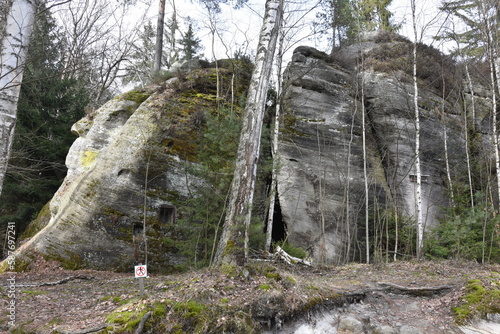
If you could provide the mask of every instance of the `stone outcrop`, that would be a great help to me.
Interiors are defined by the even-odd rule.
[[[365,187],[363,149],[363,117],[365,126],[368,199],[371,228],[397,213],[401,223],[411,228],[414,223],[416,179],[415,160],[415,114],[413,106],[413,85],[411,76],[400,68],[395,58],[384,59],[379,55],[387,53],[396,58],[399,50],[410,50],[411,44],[397,36],[385,40],[376,35],[370,35],[361,43],[339,50],[333,59],[328,60],[318,51],[302,47],[297,49],[285,73],[283,113],[279,151],[280,164],[278,194],[282,224],[286,226],[289,242],[308,250],[314,259],[328,263],[341,263],[361,256],[354,253],[352,245],[364,240],[365,208]],[[443,91],[420,78],[419,98],[423,220],[426,229],[437,225],[443,209],[450,203],[445,151],[447,150],[450,175],[454,182],[464,182],[467,171],[462,106],[455,96],[442,98]],[[484,129],[487,138],[488,126],[482,126],[488,119],[484,108],[476,116],[475,122]],[[486,140],[484,154],[489,155]],[[385,65],[385,71],[376,70]]]
[[[333,264],[362,258],[364,227],[367,219],[371,229],[398,216],[400,226],[412,227],[415,214],[415,130],[411,76],[403,70],[410,44],[401,37],[370,35],[360,43],[338,50],[333,57],[309,47],[298,47],[285,71],[279,149],[279,168],[274,239],[283,239],[307,251],[314,261]],[[169,79],[164,85],[121,95],[75,124],[72,130],[78,137],[67,156],[68,176],[50,203],[50,210],[45,210],[31,226],[33,236],[18,249],[20,254],[40,253],[47,258],[59,260],[67,266],[126,271],[134,264],[146,260],[138,253],[144,253],[143,228],[147,225],[148,261],[165,272],[185,263],[186,258],[164,239],[180,238],[175,231],[175,218],[191,214],[178,211],[177,204],[182,198],[197,197],[192,192],[205,180],[192,170],[197,165],[196,154],[203,139],[204,114],[216,104],[236,105],[239,96],[226,95],[232,100],[223,102],[214,95],[216,76],[213,69],[198,69],[188,74],[185,70],[180,78]],[[422,199],[425,227],[436,226],[443,207],[450,206],[448,172],[454,182],[463,181],[466,169],[462,103],[452,93],[443,98],[443,91],[429,79],[420,78],[419,107],[421,126]],[[483,131],[482,154],[488,155],[489,118],[486,108],[477,108],[475,126]],[[478,86],[476,99],[485,106],[488,101],[488,92]],[[265,203],[265,184],[254,203]],[[368,189],[369,217],[365,217],[365,185]],[[196,85],[214,85],[211,92],[197,90]],[[234,81],[228,76],[216,79],[227,84]],[[448,159],[446,166],[445,141]],[[466,100],[472,98],[465,91]]]
[[[139,92],[129,93],[109,101],[93,115],[89,115],[74,125],[71,130],[79,136],[72,146],[67,157],[68,174],[63,184],[50,202],[50,220],[44,227],[21,247],[20,251],[29,250],[60,261],[68,266],[116,270],[127,270],[134,262],[135,250],[139,247],[142,236],[143,220],[161,214],[167,217],[169,210],[175,210],[168,195],[170,191],[184,196],[192,182],[197,181],[185,175],[186,165],[174,156],[159,151],[162,142],[171,136],[164,136],[170,131],[174,133],[173,124],[161,114],[169,112],[160,107],[174,95],[172,89],[167,88],[162,92]],[[181,263],[180,257],[169,257],[168,250],[150,245],[158,251],[152,261],[165,266]],[[155,175],[159,162],[159,154],[163,154],[161,163],[165,165],[161,174]],[[166,235],[168,231],[161,226],[148,226]],[[187,121],[193,116],[189,114],[179,118]],[[152,244],[161,242],[158,237]],[[145,190],[145,181],[149,184]]]
[[[212,93],[216,86],[214,69],[201,69],[179,78],[172,78],[162,85],[126,93],[115,98],[73,125],[71,131],[78,136],[69,151],[66,162],[68,172],[64,182],[50,201],[49,210],[44,210],[30,226],[31,238],[27,239],[18,250],[18,266],[37,253],[47,259],[60,261],[67,268],[90,268],[102,270],[130,271],[134,264],[147,262],[154,271],[168,272],[187,262],[177,247],[170,243],[179,239],[176,221],[180,213],[176,211],[178,203],[192,196],[191,192],[204,181],[195,173],[198,148],[203,142],[204,115],[215,109],[216,103],[226,103],[222,98],[218,101]],[[230,75],[227,70],[221,69],[221,77]],[[147,246],[143,241],[146,226]],[[238,112],[238,107],[234,106],[234,113]]]

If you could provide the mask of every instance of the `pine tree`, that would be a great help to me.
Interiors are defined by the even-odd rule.
[[[162,63],[163,47],[163,41],[165,10],[165,6],[166,0],[159,0],[159,6],[157,24],[156,41],[156,45],[154,61],[153,66],[153,74],[159,71],[161,67]]]
[[[393,25],[390,20],[392,16],[392,14],[388,9],[393,0],[358,0],[357,2],[358,11],[358,15],[360,15],[361,22],[362,24],[361,28],[361,32],[366,30],[371,31],[377,30],[390,31],[397,31],[397,26]]]
[[[342,46],[344,42],[352,39],[355,31],[355,21],[350,0],[327,0],[320,3],[322,10],[316,14],[317,20],[315,24],[323,34],[327,30],[331,34],[331,38],[333,47],[332,51],[338,46]]]
[[[193,58],[201,47],[201,40],[197,39],[195,35],[193,29],[192,24],[190,23],[187,31],[183,36],[179,43],[182,47],[182,50],[184,54],[183,60],[189,60],[193,59]]]

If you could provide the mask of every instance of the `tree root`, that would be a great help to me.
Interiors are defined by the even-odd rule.
[[[139,325],[135,332],[135,334],[142,334],[144,329],[145,323],[147,320],[151,315],[152,314],[151,311],[148,311],[141,319]]]
[[[429,297],[433,296],[447,293],[455,287],[454,285],[444,285],[433,287],[407,287],[387,282],[378,282],[377,285],[381,287],[376,291],[384,291],[396,294],[401,294],[408,295],[414,297]]]
[[[66,334],[85,334],[98,332],[103,330],[108,327],[106,326],[108,325],[99,325],[101,326],[93,327],[76,331],[73,332],[65,331],[59,333]]]

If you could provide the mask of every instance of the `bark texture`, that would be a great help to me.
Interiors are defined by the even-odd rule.
[[[0,60],[0,195],[1,193],[14,136],[14,132],[17,116],[17,106],[23,74],[27,51],[33,27],[34,16],[36,9],[36,0],[14,0],[8,12],[5,24],[5,29],[1,39]]]
[[[283,0],[267,0],[263,24],[261,29],[254,70],[252,74],[243,120],[234,176],[231,188],[229,207],[226,217],[225,223],[215,258],[214,264],[244,265],[247,256],[248,240],[248,227],[250,223],[252,206],[260,144],[262,126],[269,81],[283,14]]]
[[[165,0],[159,0],[159,6],[157,26],[156,44],[154,64],[153,73],[157,72],[161,69],[162,61],[163,39],[164,26],[165,8]]]

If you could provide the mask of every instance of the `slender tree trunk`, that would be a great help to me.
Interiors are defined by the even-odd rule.
[[[454,195],[453,184],[451,176],[451,171],[449,161],[448,146],[448,142],[447,129],[446,122],[444,114],[445,113],[444,106],[444,101],[443,104],[443,109],[442,111],[443,115],[442,119],[443,125],[443,137],[444,145],[445,161],[447,177],[450,194],[450,198],[452,206],[453,207],[455,207],[455,200]]]
[[[280,119],[281,103],[282,81],[282,77],[281,73],[282,69],[282,57],[284,37],[281,31],[280,33],[279,46],[276,62],[277,80],[276,88],[277,92],[277,100],[273,133],[273,139],[272,156],[273,160],[271,188],[269,197],[270,199],[267,222],[265,251],[271,251],[272,237],[272,231],[274,223],[274,214],[275,202],[277,194],[277,179],[279,164],[278,155],[279,131]]]
[[[414,39],[413,52],[413,73],[414,95],[415,123],[415,165],[417,182],[416,183],[416,208],[417,230],[417,246],[416,244],[417,257],[420,261],[422,257],[423,245],[423,226],[422,209],[421,186],[421,174],[420,151],[420,127],[418,103],[418,93],[417,70],[417,44],[418,36],[417,34],[415,0],[411,0]]]
[[[500,93],[500,88],[497,81],[500,71],[497,66],[496,62],[497,58],[496,42],[493,35],[493,27],[489,20],[488,13],[483,0],[480,1],[481,9],[481,14],[485,23],[485,33],[487,41],[487,56],[490,68],[490,78],[492,86],[492,130],[493,146],[494,152],[497,183],[497,195],[498,201],[496,210],[499,211],[500,203],[500,161],[499,142],[497,130],[497,88]]]
[[[36,10],[36,0],[14,0],[8,12],[5,24],[5,34],[1,36],[0,63],[0,194],[1,194],[6,171],[14,137],[14,133],[17,116],[17,107],[22,80],[27,51],[33,27],[34,18]]]
[[[453,185],[452,181],[451,172],[449,161],[448,146],[448,140],[446,120],[446,115],[445,104],[444,102],[446,97],[445,88],[445,81],[443,76],[443,87],[442,98],[443,100],[441,112],[441,119],[443,127],[443,137],[444,145],[445,161],[446,171],[448,183],[450,194],[451,203],[453,208],[455,207],[455,202]]]
[[[465,138],[465,146],[467,166],[469,187],[471,203],[471,207],[474,208],[475,204],[474,199],[474,194],[472,178],[472,173],[470,160],[469,145],[469,139],[468,132],[469,130],[467,109],[464,109],[464,122],[465,132],[464,130]],[[474,92],[469,70],[467,63],[466,62],[465,67],[468,83],[470,90],[471,98],[472,120],[472,126],[473,132],[475,129],[475,99]]]
[[[159,0],[159,7],[157,24],[156,43],[155,56],[154,60],[153,73],[157,73],[161,69],[162,61],[163,42],[164,36],[163,37],[164,32],[164,28],[165,6],[165,0]]]
[[[170,46],[168,64],[166,64],[170,67],[173,64],[177,57],[176,56],[176,37],[175,39],[177,28],[178,30],[177,16],[177,12],[175,2],[175,0],[171,1],[173,13],[172,14],[172,20],[170,28]]]
[[[252,74],[245,110],[243,117],[241,133],[233,181],[231,187],[230,202],[223,230],[215,258],[214,265],[245,265],[248,252],[248,227],[250,223],[257,166],[259,154],[262,125],[265,109],[265,105],[275,51],[283,17],[283,0],[266,0],[265,13],[260,35],[254,70]]]
[[[370,262],[370,243],[369,234],[370,230],[369,221],[369,192],[368,181],[367,162],[366,139],[366,109],[364,103],[365,98],[364,93],[364,80],[363,78],[361,84],[362,118],[362,136],[363,158],[363,175],[364,179],[365,201],[365,228],[366,250],[366,263],[369,264]]]

